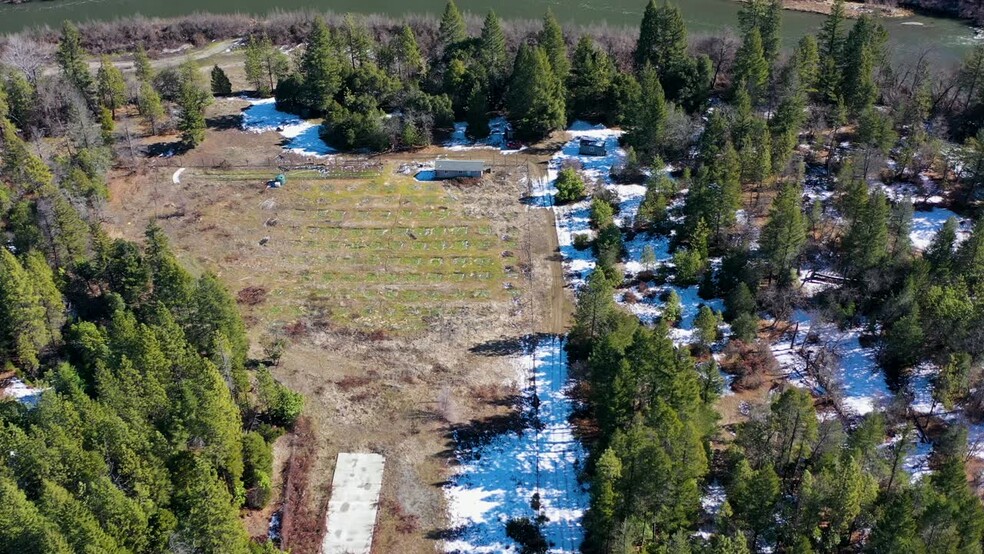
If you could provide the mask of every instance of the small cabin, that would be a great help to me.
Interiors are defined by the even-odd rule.
[[[491,168],[482,160],[462,160],[436,159],[435,164],[434,177],[439,180],[446,179],[469,178],[479,178],[485,173],[489,172]]]
[[[581,138],[579,145],[579,155],[586,156],[606,156],[607,152],[606,148],[605,141],[600,139],[595,139]]]

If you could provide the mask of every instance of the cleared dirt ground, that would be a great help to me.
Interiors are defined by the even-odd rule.
[[[495,165],[492,175],[474,184],[421,183],[396,171],[404,162],[432,160],[441,148],[370,159],[344,158],[326,175],[308,170],[290,172],[285,189],[267,189],[264,184],[275,175],[281,137],[275,133],[253,134],[238,130],[238,115],[247,103],[232,99],[217,102],[209,111],[210,130],[204,143],[190,154],[138,160],[136,171],[120,171],[111,178],[112,198],[103,216],[110,234],[139,240],[151,218],[165,228],[179,257],[195,272],[214,271],[236,296],[249,327],[256,357],[263,357],[262,345],[279,336],[291,345],[274,374],[305,396],[309,428],[279,440],[276,450],[281,480],[289,471],[292,481],[285,520],[285,543],[294,553],[316,552],[336,453],[343,451],[373,451],[385,454],[387,463],[374,548],[375,552],[430,552],[446,530],[442,484],[450,474],[451,428],[467,428],[511,411],[513,391],[504,386],[516,373],[508,359],[516,338],[532,332],[563,332],[571,310],[570,292],[564,289],[551,212],[529,208],[523,202],[530,178],[538,178],[551,148],[506,157],[487,151],[452,154],[461,157],[484,157]],[[262,513],[245,515],[252,534],[264,535],[273,506]],[[176,185],[171,178],[178,167],[186,167]]]

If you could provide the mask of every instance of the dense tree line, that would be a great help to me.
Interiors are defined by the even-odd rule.
[[[112,160],[113,116],[127,100],[120,71],[104,60],[93,78],[75,28],[66,24],[58,55],[61,82],[65,126],[39,129],[28,123],[39,108],[22,99],[35,96],[43,82],[30,83],[22,74],[8,72],[0,102],[0,210],[5,245],[0,251],[0,364],[44,391],[35,407],[8,401],[0,403],[0,446],[5,454],[0,465],[0,553],[122,552],[190,552],[241,553],[277,551],[270,543],[252,543],[238,517],[241,508],[261,508],[271,499],[272,442],[299,417],[302,398],[273,379],[266,367],[256,367],[247,359],[248,339],[233,299],[213,275],[192,276],[178,262],[162,229],[151,223],[143,245],[108,237],[99,225],[98,212],[107,195],[106,172]],[[182,110],[179,126],[189,142],[199,141],[205,126],[198,106],[209,100],[197,68],[182,67],[174,94]],[[161,118],[160,101],[149,67],[141,72],[141,110],[147,118]],[[25,139],[42,132],[56,137],[62,153],[43,160]]]
[[[957,219],[950,219],[925,251],[916,250],[910,238],[916,198],[887,195],[874,181],[922,184],[920,173],[933,172],[956,210],[975,214],[984,138],[972,138],[946,155],[941,145],[963,133],[949,124],[981,105],[980,76],[984,49],[975,52],[960,69],[961,79],[945,90],[932,82],[933,71],[921,61],[904,72],[889,63],[885,27],[866,15],[850,23],[839,1],[816,35],[804,37],[791,52],[781,52],[779,2],[754,0],[743,5],[738,22],[741,38],[730,70],[708,85],[712,108],[689,141],[665,139],[674,110],[693,110],[685,78],[703,74],[701,58],[681,47],[673,7],[649,4],[641,26],[632,78],[638,85],[639,109],[622,122],[628,160],[611,175],[616,180],[645,179],[647,190],[636,217],[620,230],[611,223],[618,203],[597,192],[592,200],[591,221],[594,246],[599,264],[580,293],[568,350],[585,365],[586,394],[597,429],[587,473],[592,489],[586,552],[893,552],[982,551],[984,509],[967,481],[967,432],[958,421],[941,422],[936,411],[960,409],[971,419],[980,417],[982,301],[979,292],[984,224],[979,222],[959,241]],[[826,414],[818,418],[814,391],[783,387],[726,438],[717,426],[714,404],[723,384],[717,362],[727,363],[736,387],[758,387],[772,355],[760,333],[760,318],[786,319],[795,307],[810,308],[845,328],[862,326],[879,353],[878,362],[898,397],[892,405],[861,418],[837,417],[839,402],[835,354],[822,349],[806,368],[820,385]],[[671,338],[681,319],[680,297],[674,288],[661,295],[662,315],[651,328],[615,306],[614,296],[669,282],[678,287],[697,285],[702,299],[724,298],[723,314],[701,305],[688,344],[675,345]],[[627,285],[619,266],[624,233],[669,235],[673,263],[657,265],[651,246],[642,253],[643,272]],[[932,368],[930,413],[913,412],[907,383],[918,365]],[[809,299],[798,291],[803,266],[820,267],[841,276],[837,284]],[[903,465],[915,441],[933,443],[928,476],[913,482]],[[724,504],[702,511],[701,492],[712,484],[722,487]],[[576,173],[557,180],[565,200],[576,200]],[[720,320],[730,323],[730,341],[722,353]],[[672,178],[661,170],[665,158],[682,168]]]

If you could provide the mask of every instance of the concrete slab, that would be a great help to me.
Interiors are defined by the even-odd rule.
[[[326,532],[322,546],[322,554],[370,554],[384,467],[384,457],[378,454],[366,453],[340,453],[337,458],[332,484],[332,490],[326,517]]]

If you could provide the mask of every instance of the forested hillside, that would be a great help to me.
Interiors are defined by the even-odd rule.
[[[44,390],[36,407],[5,400],[0,406],[0,552],[12,553],[126,552],[130,553],[183,552],[243,553],[277,551],[268,543],[252,543],[239,520],[240,508],[260,508],[270,500],[272,463],[271,444],[299,415],[302,399],[275,381],[267,369],[248,360],[248,340],[234,301],[213,275],[193,276],[179,265],[161,229],[151,222],[143,245],[109,238],[99,227],[99,213],[107,194],[106,173],[113,162],[111,120],[120,100],[105,67],[94,81],[69,25],[59,55],[61,96],[39,108],[32,84],[23,73],[5,72],[5,93],[1,94],[0,197],[5,248],[0,249],[0,358],[4,370]],[[31,146],[24,137],[45,138]]]
[[[577,314],[567,343],[582,409],[576,425],[592,456],[580,470],[592,489],[585,552],[981,552],[984,539],[980,434],[984,410],[984,219],[984,46],[957,68],[936,67],[924,58],[892,63],[884,25],[870,17],[847,20],[839,0],[821,28],[784,52],[779,1],[751,0],[736,22],[741,37],[690,41],[678,8],[650,0],[631,48],[565,32],[549,10],[536,30],[507,34],[494,12],[471,34],[453,0],[427,38],[405,23],[376,32],[358,18],[305,20],[286,35],[304,34],[303,48],[260,32],[242,38],[243,72],[251,95],[274,96],[279,109],[323,120],[320,134],[330,146],[345,152],[411,152],[447,137],[459,122],[470,141],[486,138],[499,115],[510,123],[518,146],[555,147],[557,134],[573,123],[620,137],[601,160],[618,160],[610,170],[544,159],[554,208],[570,208],[586,227],[560,246],[592,258],[578,292]],[[152,137],[177,130],[178,148],[191,151],[207,139],[206,110],[213,98],[240,92],[224,69],[212,67],[210,86],[194,61],[155,72],[142,47],[132,54],[135,72],[128,83],[112,59],[103,58],[94,76],[78,30],[66,24],[57,52],[57,73],[28,64],[3,69],[2,210],[6,244],[0,255],[0,348],[7,369],[45,390],[36,409],[9,401],[1,406],[0,551],[248,552],[274,548],[248,542],[236,509],[263,506],[269,499],[272,441],[298,417],[301,401],[248,356],[248,343],[234,304],[213,275],[192,276],[178,264],[162,231],[152,223],[142,244],[109,239],[98,226],[109,167],[142,155],[116,123],[132,107]],[[535,521],[518,524],[530,551],[542,552]],[[639,189],[632,208],[616,186]]]

